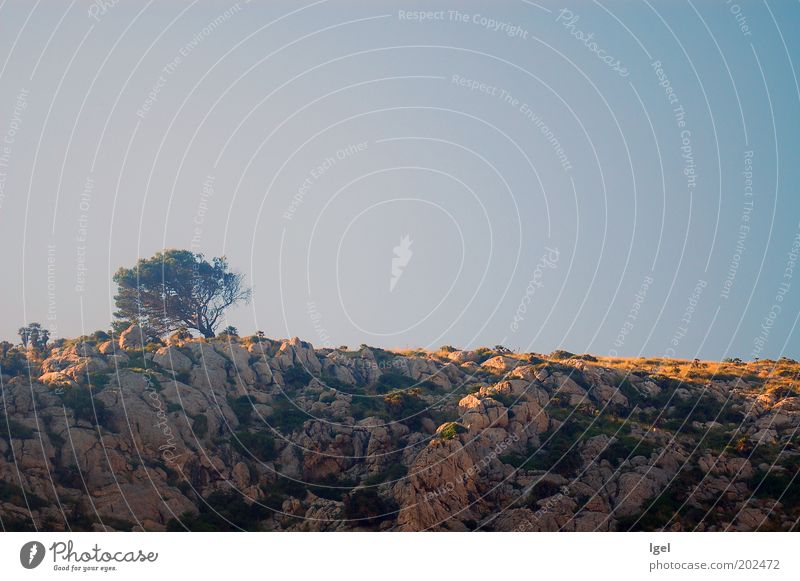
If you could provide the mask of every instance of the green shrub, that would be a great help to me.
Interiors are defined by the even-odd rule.
[[[549,354],[549,359],[564,360],[574,358],[576,355],[568,351],[562,349],[558,349]]]
[[[249,397],[250,396],[244,396],[236,397],[228,396],[227,399],[229,405],[240,423],[244,424],[248,423],[251,418],[253,410],[253,405]]]
[[[35,433],[34,430],[13,419],[6,420],[5,413],[0,413],[0,438],[9,439],[29,439],[33,437]]]
[[[88,374],[87,385],[96,391],[99,391],[106,387],[110,381],[111,377],[108,373],[100,372],[92,372]]]
[[[561,488],[554,483],[540,479],[533,485],[527,498],[527,505],[533,510],[538,510],[537,501],[554,496],[561,493]]]
[[[458,434],[463,433],[467,431],[466,427],[456,422],[448,422],[438,433],[439,437],[444,440],[451,440],[455,438]]]
[[[760,498],[767,498],[776,500],[780,499],[785,508],[800,506],[800,475],[796,470],[792,472],[757,472],[750,480],[748,484],[753,491],[753,496]]]
[[[183,371],[179,372],[174,372],[173,375],[175,380],[179,382],[184,384],[189,385],[191,381],[191,373],[188,371]]]
[[[384,365],[391,362],[395,358],[394,354],[390,352],[380,348],[371,348],[372,352],[376,360],[379,365]]]
[[[520,402],[520,396],[514,396],[510,394],[497,392],[497,393],[489,394],[491,398],[500,403],[506,408],[510,408]]]
[[[377,417],[387,421],[389,420],[389,415],[387,410],[387,406],[383,398],[360,394],[354,394],[350,410],[351,415],[358,421],[368,417]]]
[[[202,438],[206,436],[209,428],[207,415],[203,414],[199,414],[193,418],[192,425],[192,429],[194,433],[198,438]]]
[[[344,383],[334,376],[330,374],[323,374],[320,379],[321,383],[331,389],[332,389],[346,393],[355,388]]]
[[[306,420],[310,419],[310,416],[295,406],[292,402],[286,400],[282,400],[273,405],[273,413],[270,418],[270,423],[273,428],[284,434],[288,434],[302,427]]]
[[[7,375],[13,377],[20,375],[27,374],[28,364],[26,356],[17,349],[13,348],[6,351],[4,355],[0,356],[0,374]]]
[[[412,429],[416,430],[420,428],[421,414],[427,407],[426,401],[422,400],[419,394],[419,389],[416,388],[408,391],[393,391],[384,397],[387,413],[392,420],[401,421],[407,425]]]
[[[296,364],[284,372],[282,374],[286,387],[296,389],[301,389],[307,386],[313,377],[300,365]]]
[[[95,400],[90,389],[81,386],[77,386],[68,389],[60,396],[62,404],[73,411],[76,420],[83,420],[99,426],[104,426],[109,418],[104,403],[99,400]]]
[[[0,480],[0,500],[6,502],[19,506],[26,506],[26,500],[28,505],[33,510],[39,509],[50,505],[50,503],[30,492],[24,492],[18,485],[8,482]]]
[[[394,371],[384,371],[379,380],[378,384],[388,388],[384,391],[399,390],[409,388],[415,385],[416,382],[411,378],[401,373]]]
[[[199,503],[199,514],[185,513],[181,515],[180,522],[173,518],[168,522],[167,530],[171,532],[188,530],[209,532],[216,531],[234,531],[238,530],[255,531],[259,530],[259,523],[268,517],[272,513],[267,507],[248,502],[241,494],[235,491],[215,491],[203,502]]]
[[[407,475],[408,471],[407,467],[400,463],[396,463],[391,465],[384,471],[368,478],[363,482],[367,486],[376,486],[385,482],[393,482],[399,480]]]
[[[353,521],[352,526],[360,528],[372,528],[376,527],[385,520],[392,517],[393,507],[382,498],[374,488],[363,488],[354,491],[344,497],[344,514],[346,519]]]
[[[233,442],[235,448],[243,455],[251,455],[260,460],[266,462],[276,459],[275,442],[273,438],[264,432],[247,432],[241,431],[236,433]]]
[[[608,445],[602,453],[598,456],[596,461],[607,460],[613,464],[616,464],[618,460],[624,461],[636,456],[640,456],[649,457],[653,452],[657,450],[656,446],[645,440],[630,436],[618,436],[616,441]]]

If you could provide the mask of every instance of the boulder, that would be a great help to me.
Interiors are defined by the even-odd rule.
[[[142,349],[144,342],[144,337],[142,329],[136,324],[130,326],[120,334],[119,343],[119,347],[122,349],[127,350]]]

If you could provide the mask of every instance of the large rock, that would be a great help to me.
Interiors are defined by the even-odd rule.
[[[398,527],[402,530],[411,531],[434,530],[468,530],[462,521],[472,519],[471,507],[477,492],[474,479],[477,469],[470,456],[457,439],[446,441],[436,440],[420,452],[406,480],[398,484],[396,494],[401,508],[398,517]]]
[[[143,330],[136,324],[130,326],[120,334],[119,341],[119,347],[122,349],[127,350],[142,349],[144,341]]]

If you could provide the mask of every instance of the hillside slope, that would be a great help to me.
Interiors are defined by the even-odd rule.
[[[393,352],[363,346],[357,351],[315,349],[306,341],[224,337],[142,345],[135,327],[114,342],[87,339],[67,342],[17,376],[3,375],[0,417],[0,517],[4,530],[254,530],[295,531],[381,530],[589,531],[638,530],[797,530],[800,516],[798,364],[789,360],[723,364],[656,359],[608,359],[557,352],[549,356],[489,350]]]

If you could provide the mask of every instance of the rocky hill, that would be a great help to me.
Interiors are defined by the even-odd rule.
[[[0,520],[5,530],[229,530],[316,531],[364,530],[419,531],[798,530],[800,487],[797,431],[800,424],[799,364],[791,360],[717,363],[658,359],[611,359],[557,352],[545,355],[485,349],[396,352],[362,346],[359,350],[317,349],[300,340],[224,337],[208,340],[175,338],[145,345],[135,326],[113,341],[97,336],[66,342],[13,371],[3,367],[0,419]]]

